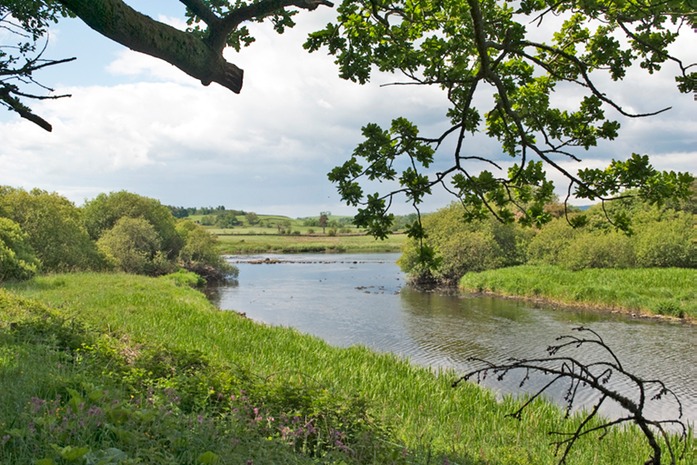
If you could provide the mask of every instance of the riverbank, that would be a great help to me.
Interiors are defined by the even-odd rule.
[[[459,282],[459,291],[473,293],[488,293],[500,296],[527,299],[559,305],[589,308],[623,313],[646,317],[673,318],[692,323],[697,322],[697,270],[678,268],[611,269],[589,269],[574,271],[555,266],[537,266],[526,265],[466,274]]]
[[[375,353],[360,347],[340,349],[290,329],[259,324],[233,313],[216,310],[199,292],[185,286],[186,275],[153,279],[119,274],[73,274],[42,277],[12,288],[12,293],[0,290],[0,387],[4,393],[0,407],[0,463],[31,463],[46,457],[59,464],[71,457],[119,457],[143,463],[345,463],[405,464],[450,463],[478,465],[556,464],[548,432],[574,430],[580,420],[565,421],[561,410],[547,403],[537,402],[517,421],[507,417],[520,403],[508,399],[498,403],[493,394],[469,383],[454,390],[450,385],[457,375],[451,372],[436,373],[410,364],[394,356]],[[614,430],[601,441],[580,439],[568,459],[568,464],[644,463],[649,451],[637,430]],[[695,459],[691,437],[690,455],[678,463],[686,464]]]

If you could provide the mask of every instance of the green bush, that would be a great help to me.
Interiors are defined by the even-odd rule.
[[[95,244],[90,238],[84,225],[81,212],[72,202],[57,194],[35,189],[29,192],[19,189],[4,187],[0,189],[0,210],[7,217],[19,224],[27,236],[27,240],[41,262],[41,270],[45,272],[59,272],[100,269],[103,263]]]
[[[40,263],[28,242],[26,234],[22,231],[20,226],[15,222],[7,218],[0,217],[0,283],[7,280],[22,280],[31,278],[36,273]]]
[[[566,250],[575,240],[579,234],[580,230],[572,228],[564,218],[559,218],[552,221],[540,229],[530,242],[527,249],[529,262],[533,264],[541,264],[564,265]]]
[[[615,231],[603,233],[591,231],[587,231],[576,236],[563,253],[561,265],[576,270],[587,268],[628,268],[635,265],[635,257],[631,238],[624,233]]]
[[[209,233],[201,226],[197,225],[191,221],[183,220],[178,223],[177,230],[184,244],[178,256],[179,265],[188,270],[198,274],[208,281],[220,281],[232,277],[237,277],[239,269],[227,263],[219,253],[217,247],[217,237]]]
[[[453,204],[423,218],[423,225],[428,235],[424,241],[426,248],[422,249],[417,241],[412,240],[407,243],[399,260],[400,267],[416,281],[423,281],[432,278],[445,282],[456,282],[465,272],[480,271],[524,263],[530,234],[530,230],[525,230],[516,224],[504,224],[494,219],[469,222],[464,221],[464,211],[461,205]],[[432,250],[436,254],[430,257],[428,250]]]
[[[181,238],[176,229],[176,220],[169,209],[157,200],[124,191],[107,194],[100,194],[94,199],[86,203],[83,210],[85,224],[91,238],[97,241],[107,231],[113,228],[119,219],[123,217],[136,218],[143,218],[151,224],[159,237],[161,245],[160,249],[167,258],[172,259],[176,258],[183,244]]]
[[[160,238],[152,224],[143,218],[121,217],[112,228],[104,233],[97,243],[99,248],[106,256],[110,264],[119,270],[134,274],[159,275],[174,271],[174,266],[160,250]]]
[[[695,227],[695,214],[678,213],[672,218],[656,221],[644,225],[636,232],[635,248],[637,265],[641,267],[672,267],[697,268],[697,235]]]

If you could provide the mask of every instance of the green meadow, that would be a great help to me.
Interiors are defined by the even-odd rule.
[[[217,235],[219,252],[225,254],[264,253],[362,253],[387,252],[399,252],[407,236],[403,234],[393,234],[383,241],[367,235],[301,235],[253,234],[227,234],[212,230]]]
[[[258,324],[235,313],[216,310],[199,291],[188,287],[195,280],[185,272],[158,278],[116,274],[83,274],[50,275],[0,289],[0,438],[0,463],[45,465],[70,463],[131,464],[155,463],[200,464],[418,464],[521,465],[558,463],[550,431],[570,431],[578,426],[579,418],[566,419],[557,407],[537,401],[517,421],[507,416],[520,402],[508,398],[498,401],[492,393],[472,384],[451,388],[456,372],[432,372],[391,355],[375,353],[362,347],[337,348],[291,329]],[[579,441],[568,459],[568,464],[642,464],[650,452],[638,430],[616,428],[602,438],[592,435]],[[687,455],[677,463],[684,465],[694,463],[694,440],[690,434]]]

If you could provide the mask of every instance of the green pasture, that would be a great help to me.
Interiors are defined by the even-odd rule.
[[[221,253],[226,254],[261,253],[265,252],[282,253],[340,252],[363,252],[367,253],[378,252],[399,252],[406,239],[406,234],[393,234],[383,241],[367,235],[338,235],[334,236],[318,235],[238,234],[225,235],[218,235],[219,249]]]

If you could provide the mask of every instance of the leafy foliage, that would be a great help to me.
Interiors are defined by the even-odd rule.
[[[5,41],[18,40],[14,43],[0,43],[0,105],[1,105],[49,131],[52,127],[47,121],[32,112],[30,108],[23,103],[22,99],[40,100],[62,98],[69,95],[51,95],[52,90],[40,84],[34,77],[34,73],[46,67],[67,62],[74,59],[51,60],[42,58],[45,48],[39,42],[51,23],[56,22],[65,11],[58,1],[50,0],[4,0],[0,6],[0,29],[7,33],[1,40]],[[48,90],[48,94],[42,93]]]
[[[312,52],[324,47],[335,57],[341,77],[360,83],[368,82],[374,69],[400,74],[405,80],[396,84],[439,87],[449,99],[444,115],[449,127],[435,136],[423,136],[411,121],[395,117],[389,130],[371,122],[363,128],[364,142],[358,145],[350,160],[328,173],[345,203],[360,207],[356,224],[367,227],[377,237],[385,237],[393,218],[388,211],[395,197],[403,194],[416,208],[437,184],[452,194],[465,206],[467,219],[480,219],[491,213],[501,221],[539,225],[551,220],[542,207],[553,198],[553,186],[545,170],[557,170],[569,180],[569,196],[604,201],[623,195],[625,189],[635,189],[638,196],[655,204],[670,196],[684,197],[693,178],[687,173],[657,172],[644,155],[632,154],[627,161],[613,161],[607,169],[584,169],[575,174],[562,167],[564,160],[581,161],[581,155],[602,141],[616,139],[621,125],[606,114],[608,109],[625,117],[655,116],[666,108],[647,114],[633,114],[620,106],[599,85],[603,79],[621,80],[630,66],[638,64],[650,74],[669,63],[675,68],[678,88],[682,93],[695,91],[695,72],[667,50],[680,33],[691,34],[695,23],[693,7],[685,0],[637,2],[591,1],[572,2],[524,1],[512,4],[493,0],[466,0],[447,2],[427,0],[343,0],[335,22],[312,34],[304,46]],[[479,131],[498,143],[501,154],[485,152],[468,138]],[[579,104],[573,109],[551,97],[557,89],[575,89]],[[362,180],[398,183],[399,187],[387,192],[365,193]],[[430,166],[451,146],[450,162],[434,171]],[[562,19],[550,29],[539,27],[552,16]],[[409,233],[415,238],[423,237],[423,229],[415,226]],[[609,218],[618,228],[630,227],[620,218]],[[553,33],[540,39],[548,29]]]
[[[125,191],[121,191],[108,194],[101,193],[95,198],[87,202],[83,207],[86,227],[91,237],[95,240],[99,239],[106,231],[114,227],[121,217],[144,218],[152,225],[159,239],[163,253],[169,258],[176,258],[182,246],[182,241],[176,230],[176,221],[169,208],[161,204],[158,200]]]
[[[128,273],[154,275],[158,275],[173,271],[173,267],[161,251],[160,238],[152,224],[143,218],[122,217],[118,219],[115,225],[110,229],[103,233],[97,243],[101,251],[107,256],[107,260],[120,270]]]
[[[178,263],[186,269],[192,271],[205,278],[208,282],[220,281],[230,278],[236,278],[239,272],[237,268],[227,263],[220,254],[217,248],[217,237],[209,233],[202,227],[190,221],[182,220],[177,225],[177,231],[184,241],[184,245],[179,253]]]
[[[466,213],[461,204],[454,203],[448,207],[424,217],[423,222],[427,236],[421,241],[413,239],[407,243],[399,260],[400,265],[404,271],[409,273],[412,279],[417,282],[427,282],[433,279],[447,283],[454,283],[465,273],[521,264],[525,261],[525,244],[531,231],[512,224],[503,224],[491,218],[467,222],[463,221]],[[432,255],[426,257],[424,253]]]
[[[22,231],[20,226],[15,222],[7,218],[0,217],[0,283],[7,280],[21,280],[30,278],[36,273],[40,263],[28,242],[26,234]]]
[[[95,245],[88,235],[84,225],[81,211],[73,203],[56,193],[50,193],[37,189],[28,192],[24,190],[7,187],[0,187],[0,213],[18,223],[27,235],[27,240],[40,260],[43,272],[54,272],[99,269],[103,263]]]

